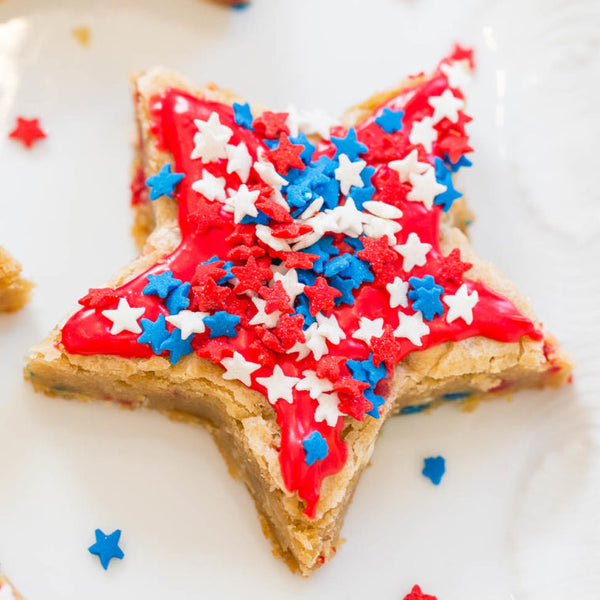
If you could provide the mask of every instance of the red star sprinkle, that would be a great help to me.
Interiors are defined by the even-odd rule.
[[[282,345],[285,350],[289,350],[297,342],[302,344],[305,340],[305,335],[302,328],[304,321],[303,316],[298,314],[291,316],[288,314],[282,314],[279,320],[279,323],[275,329],[274,332],[280,340]]]
[[[231,271],[239,281],[233,291],[237,294],[250,290],[258,292],[262,285],[273,278],[273,273],[271,269],[257,262],[252,255],[248,260],[245,266],[240,266],[232,267]]]
[[[276,355],[268,349],[266,347],[260,340],[256,340],[249,345],[249,356],[251,361],[267,367],[273,367],[276,363]]]
[[[256,332],[258,336],[264,345],[270,350],[276,353],[283,353],[285,350],[281,342],[276,335],[267,329],[261,326],[256,327]]]
[[[209,279],[216,281],[227,274],[225,270],[222,267],[225,261],[215,261],[210,263],[200,264],[196,267],[194,275],[192,279],[192,284],[196,285],[204,283]]]
[[[474,57],[474,50],[471,48],[464,48],[458,44],[455,44],[451,57],[454,60],[468,60],[471,69],[475,68]]]
[[[419,586],[415,585],[407,596],[405,596],[404,600],[438,600],[435,596],[424,594]]]
[[[363,421],[366,412],[372,409],[372,403],[367,400],[362,393],[355,396],[343,393],[338,393],[340,400],[338,407],[342,413],[349,415],[359,421]]]
[[[217,339],[212,339],[208,341],[204,340],[195,344],[194,340],[192,341],[192,345],[199,356],[206,358],[216,363],[220,363],[225,357],[229,357],[233,355],[233,350],[227,346],[227,342]]]
[[[283,252],[278,254],[278,257],[283,260],[286,268],[291,269],[295,268],[306,269],[311,268],[313,264],[319,257],[318,255],[302,252]]]
[[[233,248],[229,251],[227,255],[228,260],[247,260],[251,257],[258,258],[265,255],[266,251],[263,247],[257,245],[247,246],[241,244]]]
[[[342,369],[346,363],[346,358],[342,356],[330,355],[326,355],[319,360],[316,367],[316,373],[319,378],[329,379],[333,381],[340,377]],[[349,371],[346,367],[343,371]]]
[[[304,146],[291,143],[288,136],[281,132],[279,139],[278,147],[272,150],[269,150],[266,154],[269,159],[275,166],[277,171],[283,175],[287,175],[290,168],[304,169],[305,165],[299,155],[304,151]]]
[[[230,288],[217,285],[215,281],[209,278],[204,282],[192,287],[192,308],[202,312],[208,312],[231,309],[228,306],[228,301],[233,292]]]
[[[438,147],[441,151],[448,154],[452,162],[454,163],[458,161],[462,155],[473,151],[473,148],[468,145],[469,140],[468,136],[452,135],[448,135],[438,143]]]
[[[351,396],[360,396],[363,390],[369,387],[369,383],[364,382],[356,380],[354,377],[349,376],[345,376],[338,379],[334,382],[334,389],[339,392],[347,394]]]
[[[439,262],[439,273],[438,277],[441,279],[446,279],[459,282],[463,279],[463,274],[473,266],[471,263],[462,262],[461,259],[460,249],[454,248],[447,257],[442,257]]]
[[[21,117],[17,117],[17,123],[14,129],[9,133],[9,137],[20,141],[28,148],[30,148],[39,140],[47,137],[47,134],[40,127],[38,118],[30,119],[26,119]]]
[[[334,300],[343,294],[339,290],[328,285],[326,280],[323,276],[319,276],[313,286],[305,286],[304,291],[308,297],[310,302],[310,313],[314,316],[321,311],[326,311],[334,308],[335,304]]]
[[[255,204],[255,206],[269,217],[280,223],[292,223],[293,219],[285,207],[270,199],[260,199]]]
[[[364,249],[357,252],[358,257],[368,262],[372,266],[375,271],[379,271],[386,262],[397,259],[398,255],[389,246],[387,236],[383,236],[377,240],[363,236],[360,239],[364,246]]]
[[[265,311],[268,314],[272,313],[277,310],[286,313],[291,313],[293,310],[290,305],[290,298],[282,284],[281,281],[276,281],[272,288],[264,286],[259,290],[259,294],[266,300]]]
[[[110,288],[90,288],[88,294],[79,300],[79,304],[90,309],[105,309],[112,305],[114,305],[119,298],[118,292]]]
[[[378,338],[372,338],[371,343],[373,351],[373,362],[377,368],[383,361],[389,369],[392,370],[398,361],[398,357],[400,353],[400,342],[393,336],[393,329],[391,325],[387,324],[384,328],[384,334]]]
[[[256,231],[255,225],[247,224],[239,224],[230,235],[226,238],[226,242],[231,245],[240,244],[249,246],[253,245],[256,240],[255,230]]]
[[[196,229],[198,234],[203,234],[224,220],[221,214],[221,205],[217,202],[208,202],[200,199],[198,205],[190,214],[187,218],[189,223],[191,223]]]
[[[274,139],[281,133],[289,134],[289,130],[287,123],[288,113],[278,113],[269,111],[265,111],[253,121],[253,126],[256,131],[264,137]]]

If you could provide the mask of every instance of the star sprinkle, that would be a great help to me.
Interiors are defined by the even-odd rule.
[[[304,370],[302,374],[303,376],[301,380],[296,385],[296,389],[302,391],[307,391],[312,399],[317,399],[321,394],[333,391],[333,385],[329,379],[318,377],[315,371],[308,370]]]
[[[87,549],[90,553],[99,557],[102,567],[107,570],[110,562],[113,558],[122,559],[125,555],[119,546],[119,542],[122,530],[118,529],[107,535],[101,529],[96,529],[95,532],[96,542]]]
[[[391,169],[398,173],[399,178],[401,182],[405,182],[410,181],[411,174],[421,174],[431,167],[428,163],[418,161],[418,149],[414,149],[402,159],[391,161],[387,164]]]
[[[252,130],[252,126],[253,118],[250,106],[247,102],[243,104],[235,102],[233,103],[234,115],[234,119],[237,124],[248,129]]]
[[[413,301],[412,308],[416,311],[421,311],[426,320],[431,321],[435,315],[443,315],[443,306],[440,300],[440,296],[444,291],[443,287],[436,284],[434,278],[430,275],[426,275],[422,278],[414,277],[409,278],[409,283],[413,289],[408,292],[409,299]]]
[[[414,201],[421,201],[428,209],[432,208],[436,196],[446,191],[447,186],[440,184],[436,179],[435,171],[431,166],[421,174],[412,173],[409,177],[412,188],[407,195],[407,200]]]
[[[400,277],[396,276],[392,282],[386,285],[386,289],[390,296],[390,307],[395,308],[399,306],[404,308],[408,307],[408,300],[407,295],[409,286],[408,282],[403,281]]]
[[[432,117],[434,125],[438,123],[443,119],[446,118],[455,124],[459,117],[459,111],[464,108],[464,101],[453,94],[451,90],[445,89],[440,96],[433,96],[428,99],[428,103],[435,109]]]
[[[293,388],[300,380],[300,378],[286,375],[279,365],[275,365],[272,374],[269,376],[255,378],[258,383],[266,388],[268,401],[274,405],[277,401],[281,399],[289,403],[293,403]]]
[[[331,309],[335,306],[334,299],[342,295],[340,291],[328,285],[326,279],[323,277],[318,277],[314,285],[305,287],[304,292],[308,297],[310,301],[310,313],[314,316],[321,311],[326,311]]]
[[[120,298],[117,309],[104,310],[101,314],[113,323],[110,332],[113,335],[126,331],[137,334],[142,332],[142,329],[137,321],[145,312],[145,308],[141,307],[138,308],[130,306],[126,298]]]
[[[303,150],[300,155],[300,158],[306,163],[310,163],[316,147],[312,144],[304,133],[300,132],[295,136],[290,138],[291,142],[296,145],[302,145],[304,149]]]
[[[291,302],[289,303],[294,303],[298,295],[304,292],[305,285],[299,282],[298,277],[298,270],[291,268],[282,274],[278,272],[274,273],[273,278],[274,282],[280,281]]]
[[[226,145],[234,133],[229,127],[221,124],[219,116],[217,112],[212,112],[207,120],[195,119],[194,122],[199,132],[194,135],[194,148],[190,157],[192,159],[201,159],[203,163],[209,163],[227,157]]]
[[[467,286],[463,283],[458,289],[454,295],[446,294],[442,300],[449,308],[448,312],[446,316],[446,320],[449,324],[460,318],[469,326],[473,321],[473,309],[477,303],[479,298],[477,290],[469,294]]]
[[[178,363],[181,358],[185,355],[191,354],[193,351],[191,344],[193,336],[190,336],[184,339],[181,334],[182,332],[178,329],[174,329],[167,339],[160,346],[161,351],[169,351],[169,355],[170,361],[173,365]]]
[[[402,130],[402,121],[404,114],[403,110],[395,111],[386,107],[382,112],[374,121],[387,133],[393,133]]]
[[[94,309],[103,309],[115,304],[119,298],[118,294],[114,289],[108,288],[90,288],[88,294],[86,295],[78,301],[79,304],[87,308]]]
[[[379,318],[372,320],[366,317],[360,317],[359,323],[359,327],[352,335],[353,338],[363,341],[369,346],[372,337],[380,337],[384,334],[383,328],[384,318]]]
[[[350,127],[345,137],[342,138],[331,136],[331,141],[336,148],[335,158],[339,158],[343,153],[350,160],[356,160],[360,154],[362,154],[368,151],[368,147],[364,144],[358,141],[354,127]]]
[[[438,135],[437,131],[433,128],[434,123],[432,117],[424,117],[419,121],[413,121],[412,128],[409,137],[410,144],[421,144],[429,154],[432,150],[432,143],[437,140]]]
[[[372,338],[371,343],[373,350],[373,361],[375,366],[379,366],[383,361],[388,369],[392,369],[398,361],[398,358],[400,350],[399,342],[395,339],[391,325],[385,325],[383,335],[378,338]]]
[[[423,315],[420,311],[413,314],[406,314],[399,312],[399,325],[394,331],[394,336],[408,339],[414,346],[422,346],[423,344],[421,338],[430,333],[430,328],[423,320]]]
[[[452,177],[452,171],[448,169],[442,160],[437,157],[435,159],[435,176],[437,181],[446,187],[446,190],[436,195],[434,202],[437,205],[441,205],[444,212],[447,212],[452,206],[454,201],[463,195],[454,188]]]
[[[437,600],[437,598],[433,596],[429,595],[423,593],[418,585],[415,585],[407,596],[405,596],[404,600]]]
[[[237,191],[230,190],[230,194],[225,201],[225,210],[232,210],[234,214],[234,223],[240,223],[244,217],[248,216],[253,217],[257,217],[258,211],[255,204],[260,194],[259,190],[250,191],[247,185],[241,184]]]
[[[251,299],[257,309],[256,313],[249,322],[250,325],[262,325],[268,329],[276,327],[277,324],[282,313],[278,309],[268,313],[264,310],[267,304],[266,300],[255,297]]]
[[[439,485],[445,472],[445,460],[442,456],[424,458],[424,466],[422,473],[425,477],[429,478],[434,485]]]
[[[467,87],[471,80],[471,76],[468,70],[465,66],[465,61],[453,61],[455,62],[444,63],[440,66],[440,70],[446,75],[450,87],[457,89],[463,89]]]
[[[304,146],[293,144],[285,133],[281,133],[277,147],[271,150],[266,153],[267,157],[275,166],[278,172],[285,176],[291,168],[304,169],[305,165],[300,155],[304,150]]]
[[[300,130],[309,135],[316,134],[325,139],[329,139],[330,135],[330,131],[333,126],[337,124],[337,121],[321,109],[316,109],[311,111],[304,111],[301,115],[299,125]]]
[[[38,118],[30,119],[26,119],[21,117],[17,117],[17,123],[14,129],[9,133],[9,137],[23,143],[27,148],[31,148],[38,141],[47,137],[47,135],[40,127]]]
[[[172,173],[170,164],[164,164],[158,173],[146,179],[146,184],[151,188],[149,196],[150,200],[155,200],[164,195],[172,199],[173,197],[175,187],[184,177],[184,173]]]
[[[170,292],[165,302],[165,306],[171,315],[179,313],[182,310],[187,309],[190,304],[190,301],[188,297],[191,286],[190,282],[185,282]]]
[[[248,179],[253,162],[252,156],[251,156],[245,143],[242,142],[237,145],[228,144],[225,146],[225,150],[227,158],[227,164],[226,169],[227,173],[236,173],[239,177],[244,184]]]
[[[236,326],[238,325],[241,319],[238,315],[231,314],[225,311],[217,311],[212,315],[205,317],[204,320],[205,325],[210,329],[210,338],[214,338],[220,336],[233,337],[237,336]]]
[[[403,269],[406,273],[410,271],[416,266],[422,266],[426,264],[427,260],[427,255],[432,248],[432,244],[421,242],[421,241],[417,233],[411,231],[405,243],[394,246],[394,248],[403,258]]]
[[[204,170],[201,178],[193,183],[191,187],[195,191],[203,195],[207,200],[212,201],[218,200],[224,202],[226,197],[225,188],[225,179],[222,177],[216,177],[208,171]]]
[[[314,431],[302,441],[302,444],[306,454],[305,460],[306,464],[310,466],[316,462],[316,461],[324,459],[328,454],[328,446],[326,441],[318,431]]]
[[[334,170],[335,177],[340,183],[340,188],[344,196],[348,194],[352,185],[361,188],[365,185],[364,184],[360,175],[361,172],[366,165],[365,160],[358,160],[353,162],[344,154],[339,154],[339,167]]]
[[[266,184],[278,190],[289,182],[276,172],[276,171],[272,164],[258,161],[256,161],[253,166],[260,177]]]
[[[142,335],[136,340],[140,343],[146,343],[150,345],[155,354],[161,354],[163,342],[168,338],[170,334],[166,327],[166,321],[164,315],[160,314],[155,321],[148,319],[141,319],[140,323],[143,331]]]
[[[180,285],[182,281],[173,277],[173,272],[169,270],[157,275],[147,275],[148,284],[144,288],[142,293],[146,295],[157,295],[161,298],[166,298],[169,293]]]
[[[253,124],[255,129],[266,138],[273,139],[277,138],[281,133],[290,134],[287,124],[288,113],[283,112],[279,113],[270,111],[265,111],[260,116],[255,119]]]
[[[339,409],[339,398],[338,394],[334,392],[335,393],[324,393],[319,395],[317,399],[318,405],[315,411],[314,418],[316,423],[326,422],[328,426],[333,427],[336,425],[338,420],[343,414]]]
[[[225,372],[222,377],[227,380],[239,380],[247,386],[251,386],[251,375],[257,370],[261,368],[261,364],[254,363],[247,360],[238,351],[234,351],[233,356],[221,359],[221,365],[225,368]]]
[[[181,338],[184,340],[188,338],[194,333],[203,334],[206,328],[204,321],[205,317],[209,316],[210,313],[187,310],[182,310],[176,314],[166,317],[166,321],[179,329],[181,333]]]
[[[319,312],[316,316],[317,329],[320,336],[335,345],[339,344],[341,340],[346,338],[346,335],[344,331],[339,325],[338,321],[335,315],[331,315],[327,318],[323,313]]]

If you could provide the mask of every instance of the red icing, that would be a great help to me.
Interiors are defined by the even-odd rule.
[[[222,263],[196,268],[214,255],[235,262],[234,272],[240,282],[237,291],[254,290],[267,300],[267,311],[291,312],[290,299],[279,282],[267,288],[267,268],[273,258],[282,258],[290,269],[295,265],[307,268],[316,257],[310,254],[275,252],[256,238],[254,225],[237,225],[220,202],[210,202],[190,188],[205,169],[226,180],[226,187],[237,189],[241,181],[235,173],[228,175],[224,159],[207,164],[189,158],[194,147],[195,119],[207,120],[212,112],[218,113],[221,123],[234,130],[230,144],[245,143],[254,159],[260,149],[267,150],[260,135],[274,137],[288,128],[279,113],[270,113],[259,120],[259,134],[236,125],[231,106],[196,98],[177,90],[169,89],[152,101],[153,131],[161,148],[170,152],[174,159],[173,171],[186,174],[177,190],[182,241],[175,251],[115,291],[133,306],[146,308],[143,318],[154,320],[161,314],[169,316],[162,299],[141,293],[147,282],[147,275],[171,270],[175,278],[192,283],[191,309],[206,311],[224,310],[241,316],[237,337],[209,339],[209,332],[195,335],[191,344],[198,355],[217,362],[237,351],[247,359],[263,366],[252,374],[252,388],[267,393],[255,378],[270,376],[276,363],[287,375],[301,377],[306,368],[332,380],[339,391],[340,409],[361,420],[372,405],[362,396],[362,385],[351,378],[345,359],[366,360],[373,350],[375,362],[384,361],[390,374],[393,365],[413,351],[478,335],[511,343],[526,335],[539,340],[541,336],[533,324],[507,300],[481,283],[462,279],[465,266],[455,253],[444,259],[437,240],[441,207],[429,210],[421,203],[404,199],[411,186],[399,183],[397,174],[389,169],[387,161],[404,156],[412,148],[407,138],[412,122],[434,112],[426,100],[448,88],[446,77],[439,70],[429,79],[389,100],[384,106],[405,111],[403,131],[387,135],[373,122],[380,109],[355,128],[360,140],[369,145],[369,151],[360,157],[378,169],[372,180],[377,190],[373,199],[388,201],[402,209],[402,229],[397,235],[398,243],[404,243],[410,232],[417,232],[422,241],[433,244],[426,265],[414,268],[409,275],[420,277],[431,272],[448,295],[455,292],[465,280],[470,292],[477,289],[479,301],[473,310],[473,323],[467,326],[461,318],[447,324],[445,314],[428,322],[430,331],[419,348],[404,338],[396,338],[391,334],[398,325],[398,310],[412,314],[412,309],[391,309],[385,286],[397,275],[408,278],[402,269],[402,258],[379,241],[365,238],[364,258],[370,260],[377,279],[354,290],[355,304],[331,308],[334,294],[323,277],[313,288],[320,292],[310,299],[328,315],[334,314],[347,337],[337,345],[328,344],[329,353],[317,362],[311,353],[302,360],[283,351],[304,337],[297,317],[282,318],[274,330],[248,324],[257,311],[246,293],[236,294],[231,287],[215,283],[223,274]],[[347,448],[340,436],[345,420],[340,417],[333,428],[324,421],[316,423],[314,414],[318,404],[306,391],[293,390],[293,403],[280,399],[274,405],[280,430],[279,456],[285,485],[306,502],[306,515],[314,517],[323,477],[339,472],[346,461]],[[62,330],[62,343],[68,352],[78,354],[105,354],[144,358],[154,355],[149,345],[136,342],[139,335],[127,332],[110,335],[111,322],[90,304],[71,317]],[[373,348],[351,337],[361,316],[384,319],[385,333],[380,340],[373,339]],[[328,444],[328,456],[307,466],[302,440],[314,431],[319,431]],[[439,123],[440,140],[434,144],[432,156],[427,156],[419,145],[420,160],[433,162],[433,155],[443,156],[440,145],[447,135],[464,134],[464,118],[457,124]],[[281,224],[289,214],[277,215],[277,206],[270,206],[266,189],[264,211]],[[331,142],[321,142],[315,157],[334,154]],[[247,183],[251,190],[265,187],[253,169]],[[387,393],[387,381],[380,381],[376,392]],[[335,235],[337,246],[348,250],[340,235]]]

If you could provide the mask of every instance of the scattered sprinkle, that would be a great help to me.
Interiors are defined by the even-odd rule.
[[[101,564],[106,571],[112,558],[122,559],[125,555],[119,546],[119,542],[122,530],[118,529],[107,535],[101,529],[96,529],[95,532],[96,542],[91,546],[88,549],[91,554],[98,556]]]
[[[445,473],[445,460],[441,455],[436,457],[429,457],[424,459],[424,466],[422,472],[423,475],[431,480],[434,485],[439,485]]]

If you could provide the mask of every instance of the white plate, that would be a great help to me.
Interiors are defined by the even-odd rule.
[[[0,557],[4,569],[30,600],[208,598],[283,599],[402,598],[415,582],[442,600],[564,600],[568,588],[586,599],[599,598],[599,529],[595,491],[600,484],[594,408],[600,393],[600,282],[600,201],[597,181],[599,4],[595,1],[545,0],[452,3],[429,0],[259,0],[242,12],[195,0],[6,1],[0,5],[0,162],[2,169],[0,240],[18,256],[38,285],[33,303],[17,315],[0,317]],[[477,250],[507,273],[533,300],[540,315],[579,363],[574,385],[559,391],[521,393],[510,403],[498,401],[467,415],[449,406],[434,413],[394,419],[386,428],[369,469],[362,478],[343,533],[348,540],[331,564],[306,581],[291,574],[271,555],[245,488],[231,479],[208,434],[149,413],[130,413],[93,404],[81,405],[35,395],[21,377],[22,357],[81,296],[134,256],[128,202],[131,118],[127,73],[158,63],[173,67],[199,82],[212,80],[277,109],[291,101],[308,108],[322,106],[334,113],[416,70],[431,68],[456,39],[476,45],[480,70],[470,92],[475,166],[461,181],[478,216],[472,239]],[[124,561],[113,561],[107,573],[87,551],[95,528],[123,530]],[[17,115],[40,116],[49,138],[29,152],[5,137]],[[448,472],[438,489],[420,475],[424,456],[444,454]],[[70,30],[82,24],[92,28],[92,44],[86,49],[75,42]]]

